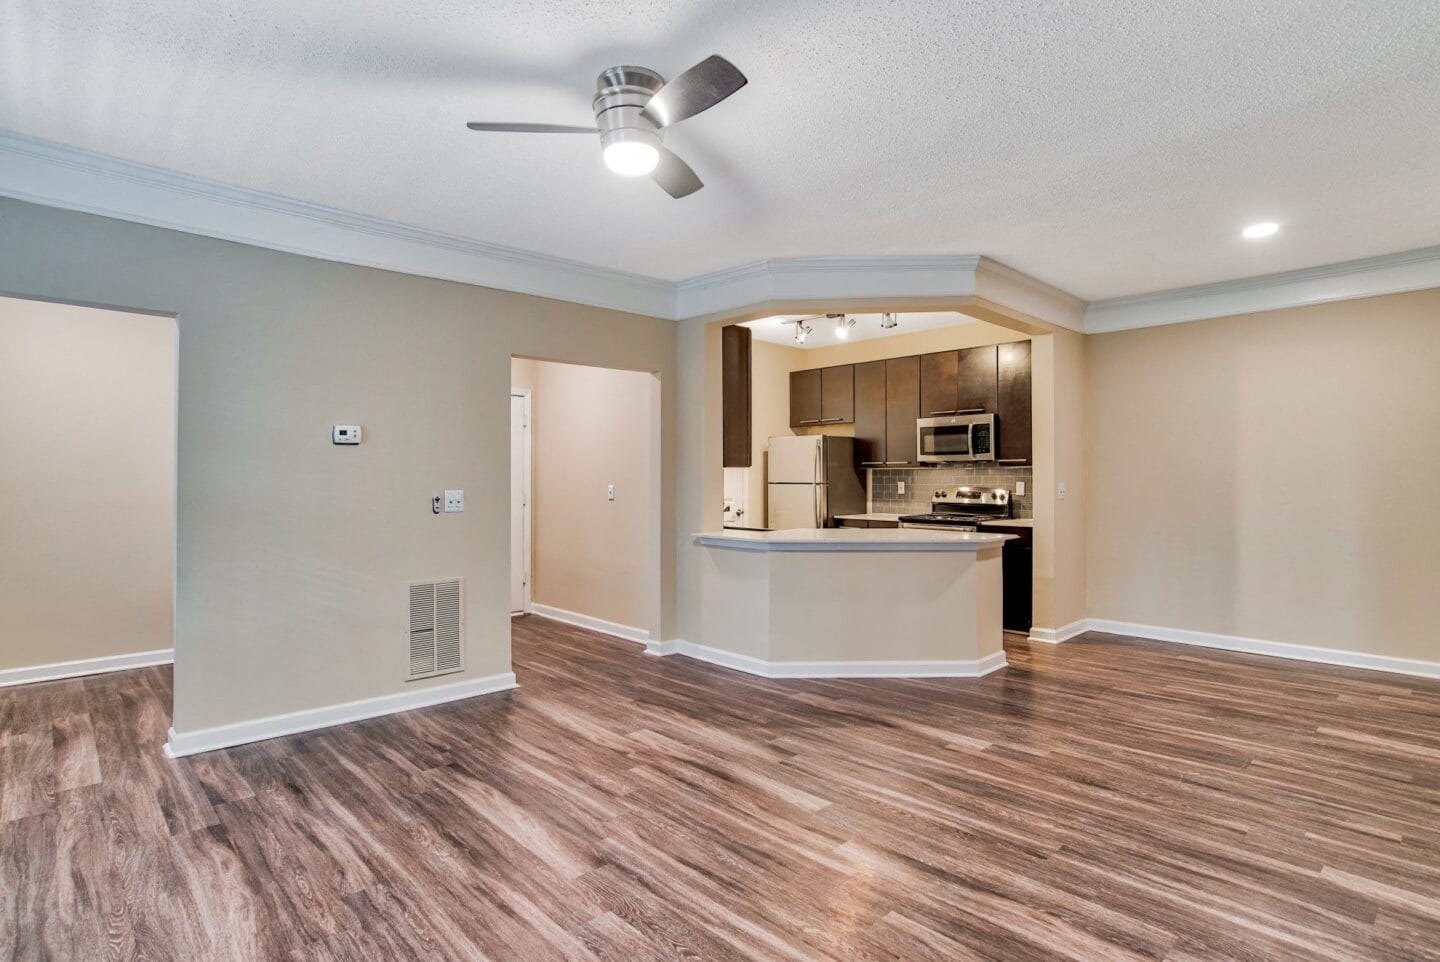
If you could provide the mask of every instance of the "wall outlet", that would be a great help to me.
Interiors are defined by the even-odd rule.
[[[1026,492],[1026,482],[1022,480],[1015,481],[1014,494],[1017,497],[1024,497]]]
[[[897,482],[898,488],[898,494],[902,495],[906,493],[906,483],[902,480]]]
[[[1065,500],[1067,493],[1066,481],[1059,481],[1057,484],[1057,500]]]
[[[607,487],[607,500],[613,502],[615,499],[615,488],[614,484],[609,484]]]
[[[464,493],[463,489],[450,490],[448,488],[444,493],[445,513],[454,513],[463,512],[464,508]]]

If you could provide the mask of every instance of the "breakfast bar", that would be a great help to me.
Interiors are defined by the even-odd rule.
[[[837,529],[725,530],[695,535],[704,556],[703,642],[689,646],[708,660],[771,677],[976,677],[1006,666],[1002,637],[1002,545],[1014,535],[917,529]]]

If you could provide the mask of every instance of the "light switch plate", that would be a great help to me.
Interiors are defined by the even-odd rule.
[[[1024,497],[1026,492],[1026,482],[1022,480],[1015,481],[1014,493],[1016,497]]]
[[[464,511],[464,493],[463,489],[459,489],[453,490],[447,489],[444,493],[446,513],[455,513]]]
[[[902,495],[906,493],[906,483],[902,480],[897,482],[898,488],[898,494]]]
[[[609,484],[607,487],[607,500],[613,502],[615,499],[615,488],[614,484]]]

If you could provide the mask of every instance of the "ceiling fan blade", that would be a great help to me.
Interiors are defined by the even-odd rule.
[[[651,176],[672,198],[679,199],[689,195],[702,188],[703,183],[688,164],[668,149],[662,146],[658,148],[659,158],[656,168],[652,171]]]
[[[669,126],[712,107],[736,92],[748,82],[746,77],[729,61],[717,55],[712,55],[679,75],[662,87],[643,109],[642,116],[661,127]]]
[[[549,133],[598,133],[598,127],[589,127],[553,124],[469,122],[467,126],[470,130],[500,132]]]

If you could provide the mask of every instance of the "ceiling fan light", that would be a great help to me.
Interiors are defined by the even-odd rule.
[[[604,148],[603,157],[605,164],[612,172],[625,176],[641,176],[649,174],[655,170],[659,159],[659,153],[655,146],[645,142],[636,140],[624,140],[611,143]]]

